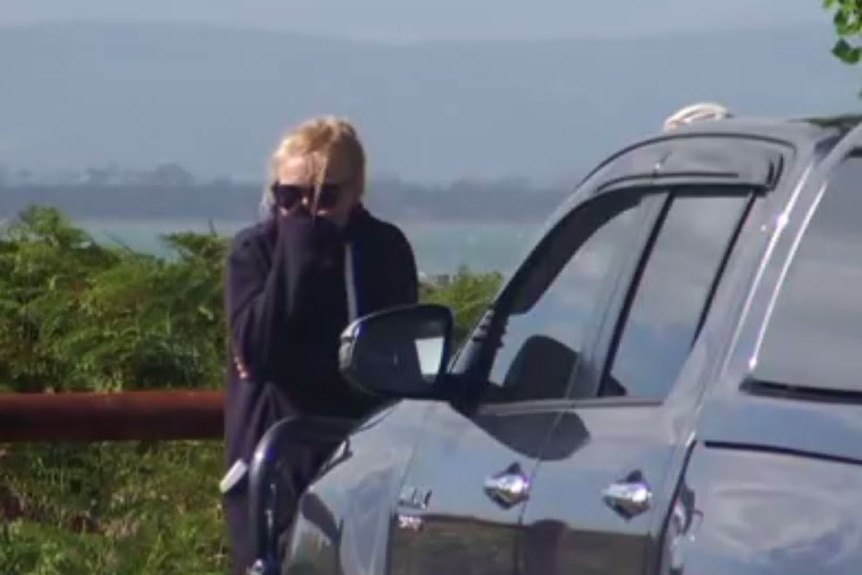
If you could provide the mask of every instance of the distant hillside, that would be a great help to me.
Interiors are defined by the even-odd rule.
[[[189,25],[143,24],[139,25],[69,24],[0,29],[0,164],[49,169],[114,163],[131,167],[177,162],[200,174],[255,176],[263,171],[266,156],[284,127],[310,114],[333,111],[354,117],[366,135],[373,155],[373,171],[421,181],[449,181],[455,178],[526,176],[538,181],[573,180],[606,153],[634,137],[653,132],[672,109],[695,100],[717,99],[747,113],[781,115],[856,109],[860,77],[857,70],[843,67],[829,55],[832,40],[830,28],[704,34],[658,38],[555,41],[426,43],[406,46],[316,39],[284,33],[216,29]]]
[[[163,185],[142,184],[102,185],[32,185],[0,186],[0,219],[13,216],[32,204],[55,206],[75,219],[182,220],[207,220],[250,221],[256,218],[262,190],[259,185],[222,182],[188,185],[173,184]],[[522,222],[544,220],[571,189],[537,189],[520,180],[506,180],[491,182],[458,182],[445,186],[427,186],[390,179],[379,179],[371,182],[366,200],[369,207],[382,216],[400,221],[441,222],[473,221]]]

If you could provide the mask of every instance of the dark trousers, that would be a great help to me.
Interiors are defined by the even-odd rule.
[[[228,534],[230,550],[230,562],[231,566],[230,573],[234,575],[245,575],[246,571],[251,565],[255,558],[249,525],[249,499],[247,485],[243,485],[234,492],[225,495],[223,499],[223,506],[228,529]]]
[[[223,504],[227,524],[231,558],[231,575],[245,575],[246,571],[256,559],[255,543],[252,539],[249,490],[247,478],[231,492],[224,495]],[[299,445],[293,450],[285,464],[288,472],[285,476],[290,477],[292,493],[297,494],[297,500],[283,502],[285,506],[278,511],[288,517],[294,516],[298,502],[298,497],[306,488],[322,465],[330,455],[334,445]]]

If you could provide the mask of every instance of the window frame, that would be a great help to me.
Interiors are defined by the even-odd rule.
[[[763,190],[747,186],[720,184],[688,183],[683,185],[663,187],[667,193],[659,215],[649,232],[642,250],[631,257],[620,274],[620,284],[597,339],[594,353],[585,361],[593,368],[579,376],[590,378],[578,384],[591,386],[597,393],[594,397],[569,400],[580,405],[599,406],[621,405],[632,406],[654,406],[663,405],[673,393],[679,378],[670,385],[668,392],[661,400],[634,395],[630,396],[619,396],[601,395],[604,378],[612,367],[628,320],[630,309],[641,286],[641,281],[675,197],[742,197],[747,199],[730,237],[727,241],[719,265],[711,282],[690,348],[693,349],[713,308],[714,303],[729,263],[737,250],[739,241],[751,217],[755,205],[764,195]],[[680,374],[688,360],[681,365]]]
[[[640,186],[593,194],[556,216],[525,257],[489,307],[483,318],[470,334],[465,345],[454,359],[450,373],[469,382],[480,379],[486,388],[491,387],[487,381],[493,368],[496,352],[488,354],[489,341],[484,340],[477,344],[475,340],[486,335],[495,309],[511,307],[514,294],[540,262],[542,250],[549,240],[550,235],[577,211],[582,212],[582,217],[590,219],[591,213],[602,214],[613,213],[578,244],[564,267],[593,235],[625,210],[630,203],[633,209],[641,210],[636,219],[637,228],[626,238],[630,251],[627,257],[617,258],[601,282],[613,287],[597,302],[597,320],[588,325],[584,336],[582,359],[576,372],[569,383],[569,389],[577,382],[584,367],[589,366],[597,340],[607,319],[627,269],[632,254],[641,254],[668,198],[667,190],[663,188]],[[550,399],[516,399],[508,401],[482,401],[481,412],[487,409],[507,411],[515,408],[571,402],[568,391],[565,397]]]

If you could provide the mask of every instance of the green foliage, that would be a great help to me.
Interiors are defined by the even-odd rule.
[[[225,331],[222,310],[221,277],[226,242],[214,235],[177,234],[164,239],[176,258],[160,259],[126,250],[99,246],[52,208],[30,208],[0,234],[0,381],[17,391],[76,390],[86,389],[107,390],[162,387],[193,387],[219,385]]]
[[[224,377],[226,329],[222,301],[223,272],[227,242],[215,234],[178,233],[164,238],[171,255],[160,259],[127,249],[99,245],[56,210],[34,206],[0,230],[0,386],[2,391],[25,392],[221,387]],[[23,445],[0,446],[0,573],[28,575],[222,573],[226,566],[226,546],[217,485],[222,469],[221,441],[203,442]],[[456,311],[458,338],[463,338],[500,286],[499,274],[475,275],[463,269],[446,286],[423,285],[422,299],[449,305]]]
[[[838,38],[831,52],[844,63],[853,65],[858,64],[862,55],[862,48],[859,43],[860,35],[862,35],[862,0],[823,0],[823,7],[832,13],[834,27]]]
[[[472,328],[479,320],[485,309],[499,290],[503,278],[499,273],[473,274],[466,268],[461,268],[448,284],[437,286],[423,286],[422,299],[430,303],[438,303],[450,306],[456,313],[455,338],[458,342],[462,342]]]
[[[149,447],[128,444],[80,445],[34,445],[10,447],[0,470],[0,500],[3,518],[0,534],[0,563],[5,574],[75,574],[108,573],[120,575],[202,573],[223,573],[226,562],[226,541],[215,483],[221,472],[221,446],[216,442],[176,442]]]

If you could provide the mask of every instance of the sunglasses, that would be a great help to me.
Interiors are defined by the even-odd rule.
[[[331,209],[338,203],[343,186],[341,184],[327,183],[323,184],[319,189],[313,186],[306,186],[294,184],[282,184],[275,181],[270,187],[277,206],[286,209],[290,209],[294,207],[303,199],[307,199],[308,203],[313,205],[315,193],[317,192],[317,209]]]

